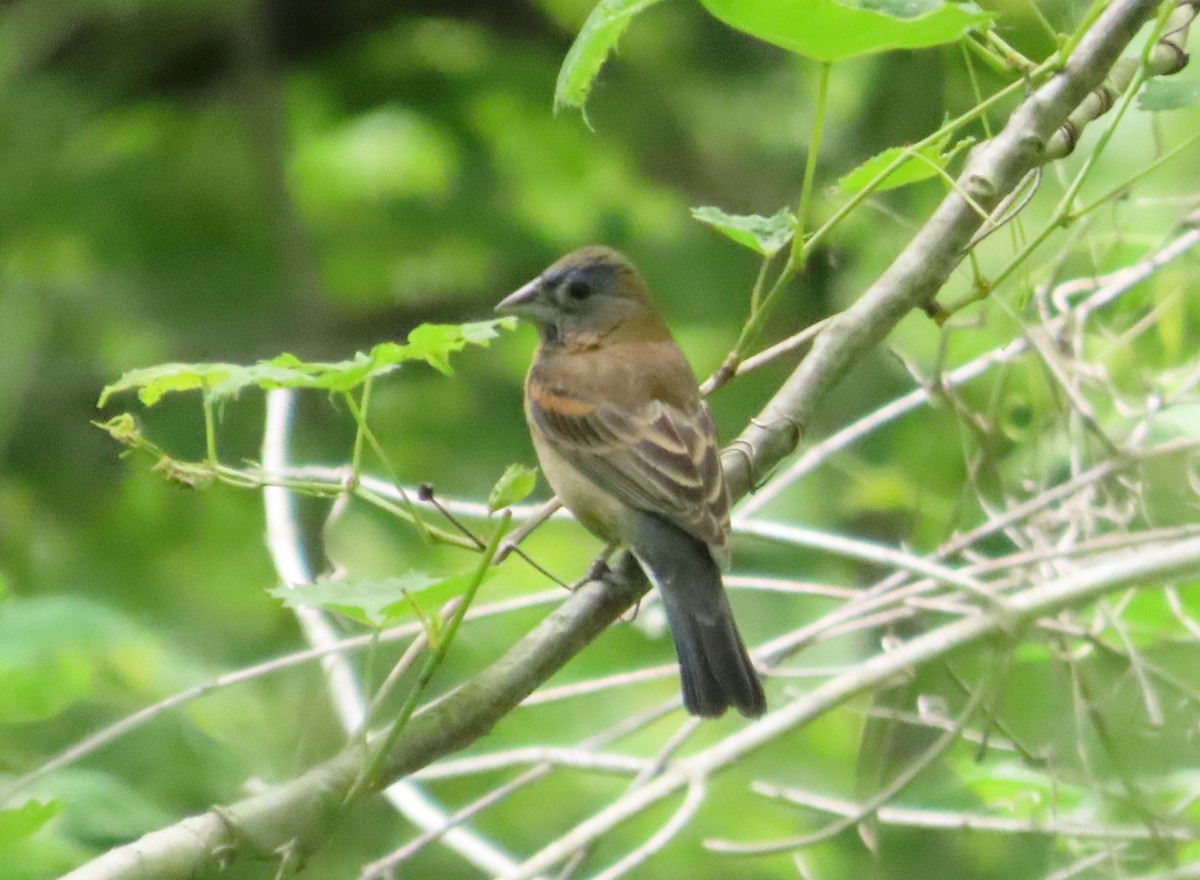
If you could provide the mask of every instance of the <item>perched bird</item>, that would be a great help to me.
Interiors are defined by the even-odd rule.
[[[746,716],[760,716],[766,709],[764,692],[740,636],[722,584],[720,567],[729,564],[730,499],[721,469],[714,422],[689,365],[651,301],[642,278],[628,259],[608,247],[590,246],[566,255],[496,306],[498,312],[517,315],[537,325],[542,339],[525,383],[525,411],[537,457],[552,489],[583,525],[611,546],[626,546],[661,593],[680,666],[684,704],[693,715],[716,718],[731,706]]]

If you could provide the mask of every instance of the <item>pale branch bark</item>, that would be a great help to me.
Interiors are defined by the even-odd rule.
[[[732,492],[738,499],[794,449],[815,407],[849,370],[912,309],[927,304],[948,278],[984,220],[958,189],[986,210],[994,210],[1026,173],[1045,161],[1045,143],[1087,94],[1100,85],[1117,58],[1158,4],[1150,0],[1116,0],[1100,14],[1063,67],[1018,107],[1000,134],[975,150],[957,184],[918,234],[874,285],[816,338],[811,352],[722,459]],[[64,880],[186,880],[250,852],[293,862],[330,829],[365,761],[362,745],[355,745],[299,777],[227,807],[192,817],[109,852],[67,874]],[[634,566],[624,565],[624,577],[586,583],[501,658],[426,711],[413,718],[394,743],[374,790],[478,739],[601,632],[649,588]],[[738,734],[672,768],[575,829],[529,861],[514,876],[531,877],[631,815],[687,785],[693,774],[720,766],[903,669],[905,664],[921,663],[1002,628],[996,614],[960,620],[864,664],[857,678],[840,677],[775,711]],[[1022,619],[1094,597],[1103,590],[1070,590],[1081,578],[1076,577],[1031,589],[1017,598]],[[1200,559],[1200,543],[1187,541],[1170,551],[1136,558],[1147,576],[1193,567]],[[1113,576],[1121,573],[1111,566],[1104,571],[1086,570],[1084,574]]]
[[[696,814],[702,805],[706,794],[706,787],[700,777],[690,781],[684,801],[664,826],[643,844],[625,855],[608,868],[593,876],[590,880],[618,880],[643,864],[652,856],[667,846],[670,841],[681,832]]]
[[[1052,817],[1043,819],[1030,819],[995,816],[966,812],[883,806],[872,813],[873,817],[882,824],[919,828],[1032,835],[1108,841],[1169,839],[1184,842],[1195,840],[1198,834],[1194,829],[1182,826],[1117,825],[1071,818]],[[811,810],[851,818],[863,812],[860,804],[809,792],[767,784],[755,784],[754,789],[758,794]]]
[[[504,751],[445,761],[418,771],[414,777],[424,780],[452,778],[476,774],[492,773],[498,770],[540,764],[551,764],[601,774],[632,776],[649,766],[649,761],[643,758],[579,748],[545,747],[523,747]]]

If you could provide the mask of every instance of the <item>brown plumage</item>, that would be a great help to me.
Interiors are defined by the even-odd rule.
[[[568,254],[497,306],[498,311],[517,314],[537,324],[543,338],[525,384],[525,410],[537,456],[552,488],[586,528],[610,544],[628,547],[662,594],[681,669],[685,705],[691,713],[713,718],[732,706],[748,717],[761,715],[766,709],[764,693],[739,635],[721,581],[719,567],[729,564],[729,497],[720,466],[714,423],[689,365],[653,305],[638,272],[626,258],[609,248],[593,246]]]

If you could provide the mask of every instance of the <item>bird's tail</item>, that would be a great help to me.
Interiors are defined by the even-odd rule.
[[[652,513],[639,513],[633,531],[632,550],[649,577],[659,588],[679,660],[684,704],[691,714],[704,717],[720,717],[730,705],[749,718],[761,715],[767,710],[764,691],[738,631],[722,582],[720,571],[706,544]]]

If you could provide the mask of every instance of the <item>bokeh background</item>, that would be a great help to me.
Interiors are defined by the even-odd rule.
[[[261,499],[226,487],[191,492],[167,483],[90,423],[127,408],[171,455],[198,460],[205,449],[198,397],[181,394],[145,410],[128,394],[97,411],[99,389],[131,368],[172,361],[249,361],[284,353],[337,361],[424,323],[486,319],[494,303],[562,253],[593,241],[625,249],[641,266],[699,376],[713,371],[736,339],[759,264],[752,254],[689,218],[696,205],[766,215],[797,202],[811,124],[817,67],[724,27],[693,2],[663,3],[636,20],[602,74],[585,113],[551,111],[555,77],[590,0],[251,2],[240,0],[23,0],[0,8],[0,587],[0,774],[22,774],[98,727],[188,685],[302,645],[292,614],[265,591],[278,582],[265,548]],[[37,795],[64,803],[51,825],[0,854],[0,878],[52,877],[101,850],[263,783],[288,779],[342,742],[316,667],[304,667],[198,700],[38,784]],[[519,384],[535,340],[527,328],[457,357],[454,379],[415,365],[377,385],[370,420],[401,483],[430,482],[448,497],[483,498],[509,462],[534,463],[520,413]],[[953,411],[932,409],[895,426],[802,482],[771,508],[773,517],[927,550],[979,511],[965,484],[964,434]],[[835,179],[883,148],[916,141],[976,102],[958,46],[841,63],[834,72],[815,211],[831,214]],[[788,858],[734,865],[699,851],[700,837],[791,834],[794,816],[754,808],[744,782],[766,768],[812,786],[852,789],[861,713],[844,713],[813,726],[710,795],[711,810],[649,876],[794,877]],[[871,200],[833,235],[773,314],[765,340],[779,339],[850,302],[896,253],[944,190],[936,181]],[[914,386],[906,365],[961,360],[1008,337],[1028,295],[1015,278],[1004,307],[982,306],[949,331],[915,315],[844,384],[809,431],[815,438]],[[1177,223],[1184,203],[1161,200],[1200,191],[1200,151],[1192,150],[1097,216],[1094,243],[1061,250],[1063,276],[1122,266]],[[468,569],[471,554],[429,546],[395,520],[352,506],[323,537],[330,559],[357,576]],[[884,872],[904,877],[916,859],[927,876],[1038,876],[1052,844],[922,836]],[[605,778],[551,782],[484,816],[477,825],[518,852],[540,846],[539,824],[586,817],[625,783]],[[670,696],[673,679],[606,694],[581,713],[572,703],[527,709],[500,724],[486,745],[574,742],[595,725]],[[998,481],[1061,462],[1063,446],[1031,444],[1047,393],[1037,369],[976,393],[1004,422]],[[323,848],[312,876],[347,876],[412,833],[380,802],[363,808]],[[1156,122],[1135,111],[1106,154],[1093,193],[1118,184],[1200,123],[1193,108]],[[671,658],[670,644],[653,614],[611,631],[560,675],[559,683]],[[738,548],[739,569],[860,587],[881,572],[826,555],[747,542]],[[302,396],[293,442],[298,462],[347,462],[354,422],[336,399]],[[496,656],[545,613],[536,609],[468,628],[438,686],[443,689]],[[787,360],[722,389],[712,401],[725,439],[735,436],[792,366]],[[264,405],[249,392],[221,409],[219,450],[232,465],[258,456]],[[567,581],[580,575],[597,544],[566,522],[547,527],[530,545],[540,561]],[[830,607],[829,599],[736,598],[748,639],[756,643],[780,617],[801,622]],[[1039,59],[1054,47],[1029,4],[994,4],[1006,41]],[[863,870],[870,857],[851,839],[812,856],[833,877]],[[1197,338],[1197,308],[1185,301],[1160,356],[1179,361]],[[475,877],[458,857],[434,846],[415,860],[412,876]],[[492,598],[548,586],[515,559],[484,590]],[[1069,30],[1085,4],[1049,1],[1038,14]],[[596,857],[602,865],[665,818],[656,812]],[[452,804],[479,792],[475,782],[442,783],[437,794]],[[1029,216],[1046,216],[1062,179],[1053,172]],[[271,862],[249,860],[229,876],[272,876]],[[1003,80],[977,66],[985,93]],[[313,501],[305,509],[316,524],[326,509]],[[837,662],[839,648],[810,661]]]

